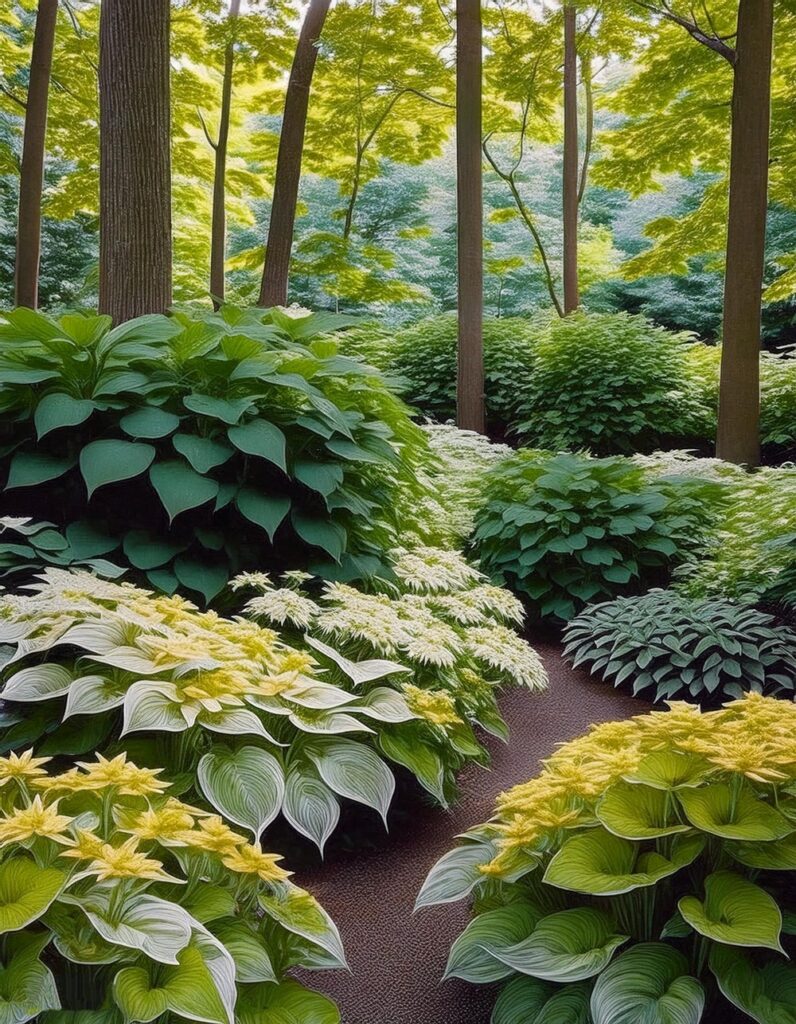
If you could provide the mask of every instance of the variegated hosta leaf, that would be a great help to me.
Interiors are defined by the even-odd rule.
[[[242,1024],[263,1024],[272,1019],[275,1024],[299,1024],[340,1024],[341,1018],[337,1006],[327,997],[307,989],[294,980],[288,979],[277,985],[255,985],[242,987],[236,1008],[237,1020]]]
[[[705,765],[703,760],[687,754],[669,750],[652,751],[644,757],[634,772],[622,776],[628,783],[636,783],[663,790],[675,790],[700,786],[705,777]]]
[[[513,970],[545,980],[564,984],[592,978],[607,966],[617,948],[628,940],[629,936],[616,933],[613,921],[606,913],[590,908],[576,908],[549,915],[538,922],[530,935],[517,944],[508,948],[493,948],[485,943],[491,954]]]
[[[699,933],[717,942],[738,946],[767,947],[781,952],[780,938],[782,915],[776,901],[763,889],[734,872],[718,871],[708,876],[705,881],[705,898],[703,902],[695,896],[685,896],[679,900],[678,907],[685,921]]]
[[[127,691],[127,687],[114,682],[101,676],[91,675],[75,679],[69,687],[64,715],[64,719],[74,715],[98,714],[121,706],[124,702]]]
[[[491,1018],[491,1024],[592,1024],[589,1012],[589,997],[590,991],[588,983],[577,983],[569,985],[563,990],[535,978],[520,976],[511,980],[502,990],[495,1004]]]
[[[135,683],[129,688],[125,697],[122,735],[139,731],[154,731],[179,732],[187,730],[193,722],[186,719],[176,687],[173,683],[141,680]]]
[[[304,683],[299,683],[283,691],[280,696],[286,700],[306,708],[318,710],[323,710],[340,707],[358,701],[358,696],[329,683],[308,682]]]
[[[400,730],[383,731],[379,736],[379,746],[387,757],[409,769],[425,789],[429,791],[443,806],[447,806],[444,784],[445,780],[445,765],[438,753],[425,743],[423,737],[412,731],[413,726]]]
[[[598,818],[608,830],[619,837],[638,840],[654,838],[689,831],[689,825],[678,822],[674,814],[669,794],[664,790],[643,785],[619,782],[608,789],[598,804],[596,812]]]
[[[792,963],[787,963],[778,958],[761,966],[756,966],[746,953],[739,949],[717,944],[711,947],[709,965],[723,995],[758,1024],[796,1024],[796,966]]]
[[[0,864],[0,934],[17,931],[41,917],[63,888],[67,880],[67,874],[55,868],[43,868],[26,856],[15,856]]]
[[[796,831],[782,839],[759,843],[750,842],[728,843],[724,845],[736,861],[749,867],[766,870],[796,871]]]
[[[481,866],[490,862],[497,852],[493,843],[473,843],[458,847],[444,855],[435,863],[424,882],[415,904],[416,910],[426,906],[457,901],[468,895],[485,877],[480,870]]]
[[[688,974],[689,966],[685,956],[672,947],[662,943],[643,943],[635,946],[619,956],[598,977],[592,992],[590,1007],[594,1024],[673,1024],[700,1024],[705,1003],[705,993],[699,981]]]
[[[726,838],[738,840],[769,841],[781,839],[794,831],[794,824],[776,809],[759,798],[748,788],[743,788],[737,793],[727,783],[715,783],[693,790],[683,790],[677,794],[690,822],[703,831]]]
[[[319,779],[308,765],[306,769],[293,762],[287,773],[282,811],[285,818],[297,831],[316,843],[322,856],[325,843],[336,827],[340,816],[340,807],[337,799],[324,782]]]
[[[339,932],[331,918],[312,895],[290,883],[278,883],[271,886],[271,891],[262,893],[258,897],[259,904],[266,913],[288,931],[303,938],[322,949],[338,967],[347,968],[347,964]]]
[[[512,969],[499,958],[499,953],[514,946],[531,933],[542,916],[537,909],[526,903],[512,903],[511,905],[488,911],[475,917],[453,943],[443,977],[458,977],[472,983],[485,984],[500,980],[512,973]]]
[[[53,646],[60,645],[65,645],[77,647],[94,654],[107,655],[116,652],[130,642],[129,629],[121,622],[89,619],[69,628]]]
[[[285,789],[283,769],[275,757],[259,747],[248,746],[235,751],[219,746],[203,756],[199,763],[197,774],[200,789],[213,806],[226,818],[252,831],[258,841],[264,829],[277,816],[282,805]]]
[[[357,685],[383,678],[388,675],[395,673],[406,673],[412,671],[408,667],[383,659],[373,659],[359,662],[355,662],[345,657],[332,647],[309,635],[305,635],[305,640],[307,644],[330,659]]]
[[[337,794],[367,805],[378,811],[386,824],[386,818],[395,788],[395,780],[389,769],[376,753],[362,743],[340,738],[328,740],[317,739],[308,744],[305,749],[306,756],[312,761],[324,782]]]
[[[410,709],[404,697],[397,691],[387,687],[376,687],[349,709],[352,713],[361,714],[379,721],[392,724],[396,724],[409,721],[417,717]]]
[[[312,712],[304,709],[303,713],[293,713],[290,717],[291,723],[301,731],[309,733],[330,735],[355,732],[364,733],[374,733],[371,728],[350,714],[339,712]]]
[[[6,939],[5,955],[0,966],[0,1024],[24,1024],[48,1010],[60,1010],[60,1000],[52,972],[39,959],[42,942],[22,931]]]
[[[208,730],[228,735],[252,735],[261,737],[276,746],[283,747],[288,745],[277,741],[265,727],[259,717],[252,712],[241,708],[234,708],[215,713],[203,711],[197,717],[198,723]]]
[[[2,699],[18,702],[31,702],[50,699],[61,696],[68,692],[74,675],[62,665],[52,664],[43,664],[20,670],[9,678],[2,693]]]
[[[164,964],[178,964],[178,954],[191,942],[192,929],[196,924],[180,905],[146,894],[140,894],[127,900],[120,910],[111,911],[109,894],[97,892],[85,900],[75,899],[76,905],[80,906],[99,935],[109,943],[142,951],[150,958]]]

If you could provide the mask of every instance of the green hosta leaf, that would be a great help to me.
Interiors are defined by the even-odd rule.
[[[326,784],[314,775],[304,771],[294,763],[288,771],[285,784],[285,791],[282,812],[292,827],[315,843],[322,856],[325,843],[336,828],[340,815],[339,803]]]
[[[379,455],[364,448],[349,440],[339,438],[335,438],[326,442],[325,446],[328,450],[346,460],[378,464],[383,464],[386,460],[383,456]]]
[[[161,538],[144,530],[134,530],[124,534],[123,549],[126,556],[135,567],[142,570],[154,569],[164,565],[184,549],[184,545]]]
[[[405,728],[400,730],[386,730],[380,733],[378,742],[381,749],[388,758],[402,765],[412,772],[423,787],[435,797],[443,806],[447,806],[444,783],[445,777],[445,765],[439,754],[423,741],[423,736]]]
[[[122,946],[143,952],[150,958],[164,964],[178,964],[178,954],[191,942],[193,921],[183,908],[176,904],[148,894],[141,894],[128,898],[122,907],[111,914],[109,895],[97,893],[89,896],[85,902],[77,901],[98,933],[105,941],[117,946]]]
[[[14,951],[0,967],[0,1024],[24,1024],[49,1010],[60,1010],[61,1006],[54,978],[50,971],[38,958],[38,944],[32,944]]]
[[[519,976],[513,979],[503,988],[495,1004],[491,1018],[491,1024],[592,1024],[589,1009],[589,986],[585,983],[572,984],[559,991],[549,984],[535,978]]]
[[[21,670],[9,678],[2,693],[3,699],[19,702],[30,702],[55,698],[68,692],[73,678],[72,673],[62,665],[46,663]]]
[[[669,751],[654,751],[644,757],[635,772],[624,775],[626,782],[641,784],[663,790],[674,790],[699,786],[704,780],[706,774],[704,761],[690,755]]]
[[[232,956],[236,969],[236,980],[240,983],[260,983],[277,981],[267,948],[261,937],[249,924],[242,920],[221,921],[213,930],[215,935]]]
[[[498,954],[517,944],[531,933],[542,915],[535,908],[525,903],[514,903],[478,915],[457,938],[452,945],[445,971],[445,978],[458,977],[471,983],[486,984],[502,979],[511,973],[511,967],[501,960]]]
[[[174,560],[173,569],[180,583],[186,588],[200,593],[208,603],[222,591],[229,581],[229,569],[226,563],[209,564],[190,557],[186,555],[180,555]]]
[[[258,901],[264,912],[292,933],[298,935],[317,946],[329,955],[334,965],[345,968],[347,964],[338,929],[331,918],[312,895],[289,883],[281,883],[271,887],[272,891],[261,893],[258,897]]]
[[[328,553],[335,561],[339,562],[347,544],[347,537],[345,529],[338,524],[326,519],[313,518],[294,511],[292,515],[292,522],[298,536],[309,545],[320,548]]]
[[[81,520],[68,525],[65,531],[67,540],[75,557],[79,559],[93,559],[119,548],[120,540],[119,536],[112,536],[90,522]]]
[[[566,890],[604,896],[624,893],[636,888],[652,885],[693,862],[705,846],[705,837],[698,835],[682,835],[674,838],[670,860],[653,850],[639,854],[638,846],[603,829],[592,829],[568,839],[550,861],[544,876],[544,882]]]
[[[127,691],[127,687],[100,676],[87,676],[74,680],[69,687],[64,715],[64,720],[73,715],[91,715],[100,714],[122,705]]]
[[[357,662],[352,661],[341,654],[334,648],[307,634],[305,640],[307,644],[333,661],[352,681],[356,685],[377,680],[394,673],[406,673],[412,671],[408,667],[383,659],[374,659]]]
[[[94,403],[86,399],[77,399],[66,393],[51,393],[44,396],[38,404],[34,413],[34,422],[39,440],[52,431],[59,428],[79,425],[89,418],[95,409]]]
[[[271,542],[273,542],[275,532],[289,511],[291,503],[289,498],[278,496],[268,496],[252,488],[244,487],[239,490],[235,498],[236,505],[241,514],[251,522],[265,530]]]
[[[767,870],[790,871],[796,871],[796,831],[780,840],[770,841],[759,843],[729,843],[724,846],[738,862],[752,868]]]
[[[659,837],[688,831],[690,826],[681,824],[675,818],[667,791],[643,785],[620,782],[609,788],[599,802],[596,812],[598,818],[609,831],[620,837],[639,840]]]
[[[241,417],[252,405],[252,401],[249,397],[231,400],[227,400],[199,394],[190,394],[183,399],[184,406],[195,413],[219,420],[230,425],[237,424]]]
[[[233,453],[233,449],[225,443],[218,440],[180,433],[175,435],[172,440],[173,446],[187,461],[195,471],[204,475],[214,468],[227,462]]]
[[[14,932],[37,920],[47,909],[60,892],[67,881],[67,874],[54,868],[42,868],[26,857],[20,856],[11,858],[0,864],[0,933]]]
[[[225,917],[233,916],[235,912],[235,902],[234,895],[230,892],[217,886],[203,884],[199,889],[181,898],[181,906],[196,920],[203,924]]]
[[[125,697],[122,735],[139,731],[170,732],[180,732],[186,730],[194,722],[189,722],[183,714],[176,687],[172,683],[158,681],[152,682],[142,680],[135,683],[129,688]]]
[[[710,950],[709,964],[723,995],[735,1006],[743,1011],[758,1024],[796,1024],[796,966],[781,961],[771,962],[759,968],[740,950],[724,945],[714,945]]]
[[[187,464],[178,460],[156,463],[150,470],[150,479],[169,517],[170,524],[181,513],[199,506],[215,498],[219,489],[218,482],[197,473]]]
[[[222,747],[215,747],[200,760],[198,768],[199,787],[212,805],[230,820],[251,830],[257,842],[266,826],[279,814],[285,790],[283,769],[276,758],[261,748],[246,746],[234,752]]]
[[[286,445],[285,435],[280,428],[264,419],[255,419],[241,425],[229,427],[227,434],[229,439],[235,447],[247,454],[260,457],[276,465],[286,472],[287,468],[285,455]]]
[[[596,981],[591,998],[591,1013],[595,1024],[700,1024],[705,1003],[705,993],[699,981],[688,974],[688,960],[671,946],[657,943],[643,943],[633,947],[621,955],[609,965]]]
[[[306,754],[314,764],[324,782],[337,794],[372,807],[379,812],[386,825],[386,818],[395,788],[395,780],[390,770],[376,753],[363,743],[341,738],[323,740],[313,740],[305,749]]]
[[[685,921],[699,933],[717,942],[740,946],[761,946],[781,951],[780,939],[782,916],[776,901],[764,890],[736,873],[720,870],[708,876],[705,881],[705,898],[703,902],[694,896],[685,896],[679,900],[678,908]]]
[[[480,869],[494,858],[496,851],[492,844],[476,843],[458,847],[441,857],[432,868],[424,882],[415,904],[415,910],[423,907],[456,901],[465,897],[485,878]]]
[[[29,452],[19,452],[13,456],[6,485],[6,489],[31,486],[35,486],[61,476],[71,469],[75,460],[63,459],[41,453]]]
[[[690,822],[703,831],[730,839],[760,841],[779,840],[794,831],[794,826],[777,810],[757,797],[749,788],[743,788],[737,795],[730,785],[723,783],[715,783],[693,790],[682,790],[678,797]]]
[[[180,417],[154,406],[149,406],[137,410],[123,417],[120,421],[120,426],[129,436],[137,438],[158,439],[173,433],[180,425]]]
[[[146,471],[152,463],[156,454],[154,446],[119,440],[99,440],[86,445],[80,453],[80,469],[86,483],[89,500],[97,489],[103,486],[135,477]]]
[[[306,486],[326,497],[330,495],[342,484],[344,477],[342,467],[335,463],[326,464],[312,461],[297,461],[293,467],[294,476]]]
[[[236,1017],[240,1024],[300,1024],[340,1024],[340,1013],[333,1002],[321,994],[308,990],[292,979],[287,979],[276,985],[260,985],[248,987],[241,990],[236,1008]]]

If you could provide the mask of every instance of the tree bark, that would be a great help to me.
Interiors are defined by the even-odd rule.
[[[172,278],[169,42],[170,0],[103,0],[100,21],[100,246],[99,309],[118,323],[140,315],[168,310],[172,299]]]
[[[578,259],[579,156],[578,133],[576,8],[568,4],[564,9],[564,136],[562,193],[563,201],[563,274],[564,314],[568,315],[579,307]]]
[[[480,0],[456,0],[456,80],[457,92],[456,115],[458,302],[458,348],[457,423],[460,428],[484,432],[485,423],[483,352],[483,207],[482,184],[482,35]]]
[[[215,309],[224,301],[225,289],[226,226],[225,205],[225,182],[235,53],[234,46],[235,23],[240,13],[240,0],[231,0],[228,15],[230,38],[226,46],[218,134],[214,147],[215,159],[211,231],[210,292]]]
[[[723,334],[720,387],[717,456],[728,461],[753,467],[759,463],[760,369],[762,290],[766,237],[773,30],[773,0],[740,0],[733,87],[728,230],[725,279]]]
[[[28,91],[25,112],[24,133],[20,175],[15,274],[15,305],[36,309],[38,304],[38,290],[41,244],[41,206],[43,185],[49,86],[58,10],[58,0],[39,0],[32,50]]]
[[[317,44],[321,35],[331,0],[311,0],[299,36],[287,88],[278,152],[271,214],[266,245],[265,262],[258,303],[263,308],[287,303],[288,282],[307,116],[312,79],[317,58]]]

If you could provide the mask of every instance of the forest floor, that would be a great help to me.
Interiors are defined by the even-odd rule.
[[[505,692],[500,703],[511,733],[508,745],[491,740],[492,763],[488,771],[473,765],[460,774],[460,798],[449,812],[414,799],[410,808],[404,803],[390,819],[390,837],[375,838],[371,850],[351,845],[329,848],[324,864],[299,870],[293,880],[310,889],[338,924],[352,972],[305,972],[303,982],[335,999],[341,1010],[343,1024],[487,1024],[496,993],[491,986],[473,986],[457,979],[440,984],[450,945],[470,919],[467,901],[425,909],[413,915],[413,904],[427,873],[437,859],[455,845],[457,835],[491,817],[497,794],[536,775],[540,760],[550,755],[557,745],[586,732],[591,724],[643,713],[649,706],[600,682],[563,662],[558,645],[530,638],[550,674],[550,689],[538,695],[519,689]]]

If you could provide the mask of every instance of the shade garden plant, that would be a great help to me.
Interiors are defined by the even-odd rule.
[[[474,918],[451,947],[446,974],[476,984],[501,983],[491,1018],[493,1024],[540,1024],[544,1021],[577,1021],[583,1024],[696,1024],[726,1020],[737,1010],[759,1024],[791,1021],[795,1012],[796,892],[796,704],[752,694],[707,713],[693,705],[673,704],[670,710],[592,727],[588,734],[557,749],[535,779],[501,796],[493,820],[468,831],[461,844],[433,867],[418,897],[418,908],[473,897]]]

